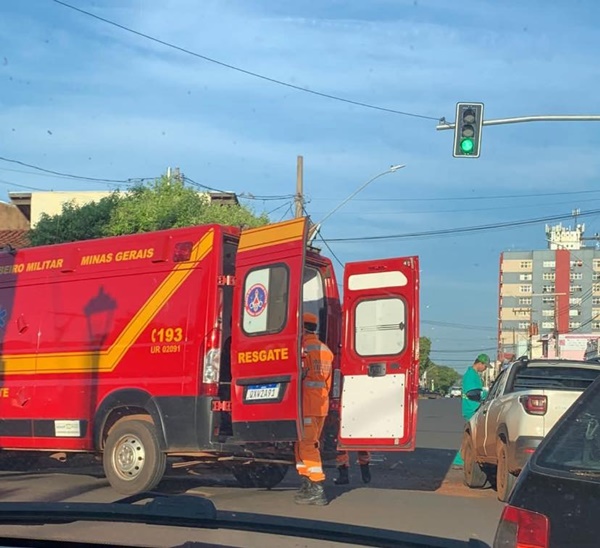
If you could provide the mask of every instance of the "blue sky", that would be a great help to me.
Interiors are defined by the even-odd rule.
[[[308,94],[260,80],[167,48],[46,0],[5,0],[0,7],[0,155],[61,172],[112,179],[160,176],[168,166],[179,166],[188,177],[212,187],[259,195],[286,195],[295,192],[296,155],[304,155],[306,208],[317,221],[368,179],[399,162],[408,167],[378,179],[325,223],[321,234],[327,239],[402,234],[564,214],[577,207],[584,211],[599,207],[600,124],[531,124],[485,127],[479,160],[452,159],[452,133],[435,131],[436,121],[376,111]],[[456,101],[484,101],[486,118],[555,113],[600,114],[600,34],[597,29],[600,8],[595,1],[453,2],[446,0],[293,1],[168,0],[70,0],[73,5],[178,46],[286,82],[357,101],[452,121]],[[544,248],[544,224],[464,235],[371,242],[330,242],[341,262],[399,255],[419,254],[422,268],[422,320],[460,323],[460,329],[422,323],[422,334],[433,338],[434,359],[463,371],[480,349],[493,349],[496,345],[499,255],[502,250]],[[103,189],[106,184],[51,177],[0,160],[0,200],[23,185],[44,189]],[[290,215],[289,200],[247,200],[258,211],[273,211],[274,221]],[[600,231],[599,215],[585,218],[588,234]]]

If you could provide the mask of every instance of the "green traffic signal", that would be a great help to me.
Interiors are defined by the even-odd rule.
[[[472,153],[474,148],[474,144],[473,140],[474,139],[468,138],[461,140],[460,146],[461,150],[463,153],[468,154]]]

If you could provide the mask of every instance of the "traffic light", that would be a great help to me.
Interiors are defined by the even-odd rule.
[[[483,103],[457,103],[456,108],[455,126],[453,156],[458,157],[478,158],[480,155],[481,137],[483,120]]]

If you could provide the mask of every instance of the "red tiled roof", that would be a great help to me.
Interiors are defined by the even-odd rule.
[[[20,248],[27,247],[30,243],[28,237],[28,230],[0,230],[0,248],[6,245],[10,245],[15,248]]]

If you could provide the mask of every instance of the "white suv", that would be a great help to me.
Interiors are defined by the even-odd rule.
[[[518,474],[544,437],[563,414],[600,373],[600,363],[568,360],[528,360],[522,357],[500,373],[492,386],[488,395],[469,422],[465,424],[461,453],[464,461],[464,482],[470,487],[483,487],[495,471],[498,499],[506,501]],[[465,396],[478,402],[477,393],[466,392]]]

